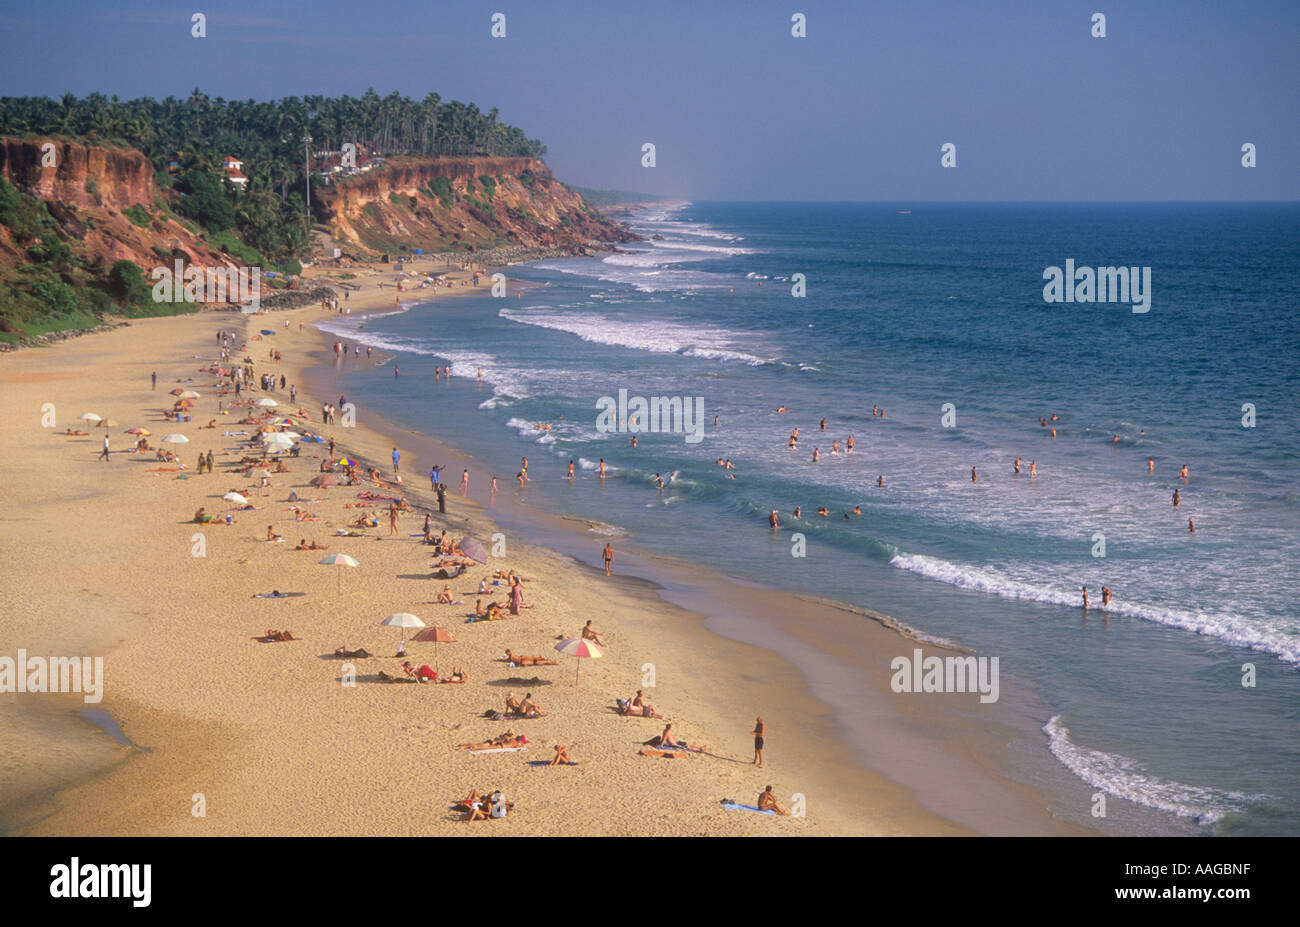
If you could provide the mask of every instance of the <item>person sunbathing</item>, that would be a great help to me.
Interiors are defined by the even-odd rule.
[[[519,713],[525,717],[530,718],[535,718],[545,716],[546,712],[540,708],[538,704],[531,699],[531,693],[525,695],[525,697],[519,708]]]
[[[523,713],[521,704],[518,699],[514,697],[512,693],[508,693],[505,700],[506,714],[514,714],[518,715]]]
[[[485,742],[471,743],[465,743],[458,745],[457,749],[476,750],[488,750],[504,748],[515,748],[528,745],[527,739],[522,735],[516,735],[510,730]]]
[[[765,789],[759,796],[756,802],[756,806],[761,810],[765,811],[770,810],[784,816],[789,816],[789,812],[783,809],[778,803],[772,791],[772,786],[768,785]]]
[[[658,713],[654,706],[646,704],[639,689],[633,700],[618,699],[619,713],[625,716],[641,717],[661,719],[666,717]]]
[[[67,436],[88,436],[88,432],[79,430],[74,430],[68,427],[63,434]]]
[[[267,535],[266,540],[269,542],[277,542],[282,540],[281,536],[274,533],[272,526],[268,524],[267,529]]]
[[[452,604],[453,600],[453,594],[449,584],[445,584],[443,588],[437,597],[437,602],[440,604]]]
[[[355,651],[349,651],[344,647],[340,647],[333,652],[336,657],[348,659],[365,658],[369,658],[373,656],[363,648]]]
[[[205,524],[210,523],[214,520],[214,516],[207,514],[204,507],[200,507],[196,512],[193,519],[195,523]]]
[[[377,518],[372,517],[362,514],[349,526],[357,528],[378,527],[378,522]]]
[[[215,419],[211,419],[206,425],[199,426],[200,429],[216,429],[216,423]]]
[[[707,745],[692,745],[685,741],[676,739],[672,732],[672,726],[670,722],[665,728],[663,732],[658,739],[660,741],[655,745],[663,748],[676,747],[695,752],[703,752],[707,750]]]
[[[491,602],[488,606],[486,612],[486,620],[491,621],[504,620],[506,617],[505,609],[506,603]]]
[[[408,502],[403,498],[398,500],[397,504],[397,508],[401,511],[410,513],[412,510]]]
[[[576,765],[571,760],[566,746],[559,744],[555,744],[555,756],[548,765],[552,767],[559,765]]]
[[[604,647],[605,643],[602,638],[600,632],[595,631],[591,626],[591,622],[589,619],[582,630],[581,638],[591,640],[600,646]]]
[[[507,649],[504,657],[497,659],[497,662],[506,662],[518,666],[557,665],[557,661],[545,658],[538,655],[521,655],[515,654],[512,650]]]
[[[265,633],[261,640],[265,642],[280,642],[297,640],[289,630],[272,630],[268,629]]]
[[[458,667],[453,669],[451,675],[441,679],[440,682],[445,683],[463,683],[467,681],[467,674],[463,669]]]
[[[309,544],[302,538],[299,545],[294,549],[301,551],[312,551],[329,549],[327,545],[318,545],[314,540]]]
[[[289,468],[281,461],[277,461],[275,467],[273,468],[273,472],[280,473],[291,472]]]

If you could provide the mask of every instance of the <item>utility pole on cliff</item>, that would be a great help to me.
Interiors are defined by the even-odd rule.
[[[309,146],[312,140],[310,135],[304,134],[303,140],[304,146],[306,214],[308,232],[310,235],[310,165]]]

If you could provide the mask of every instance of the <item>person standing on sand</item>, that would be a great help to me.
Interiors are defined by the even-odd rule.
[[[395,447],[392,450],[392,457],[393,469],[395,474],[399,472],[399,467],[400,453]]]
[[[430,471],[431,489],[436,492],[438,489],[440,482],[440,475],[441,465],[436,465],[431,467]]]
[[[156,390],[157,378],[156,370],[151,376],[152,385],[152,389]]]
[[[446,514],[446,490],[444,485],[438,482],[436,491],[439,510],[440,514]]]
[[[463,470],[462,479],[460,485],[459,490],[462,495],[466,495],[467,493],[469,481],[469,473],[467,468]]]
[[[611,575],[614,558],[614,552],[610,543],[607,543],[603,551],[603,555],[605,574],[607,577]]]
[[[390,536],[395,536],[398,534],[397,525],[399,513],[396,503],[390,503],[389,513],[390,529]]]
[[[763,751],[765,743],[765,724],[762,717],[758,715],[754,728],[750,733],[754,735],[754,741],[755,757],[753,764],[761,768],[763,765]]]
[[[108,460],[110,451],[109,448],[109,439],[106,433],[103,440],[103,447],[98,459]]]

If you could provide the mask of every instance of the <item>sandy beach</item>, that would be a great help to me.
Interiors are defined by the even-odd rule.
[[[330,313],[311,307],[256,316],[221,313],[159,319],[0,359],[6,411],[0,429],[8,454],[0,548],[15,572],[0,604],[0,653],[104,656],[104,700],[89,706],[76,694],[6,694],[0,733],[6,759],[0,823],[11,834],[93,835],[871,835],[1082,832],[1054,818],[1040,795],[999,775],[994,755],[1005,737],[994,725],[965,723],[975,696],[900,702],[877,673],[813,686],[795,645],[825,652],[851,645],[858,666],[880,666],[914,645],[898,630],[831,604],[709,579],[715,607],[671,605],[620,551],[614,577],[516,534],[504,535],[505,554],[450,581],[458,605],[437,605],[432,550],[417,536],[429,510],[434,532],[491,541],[498,528],[481,502],[482,476],[467,499],[455,492],[461,466],[454,450],[362,414],[355,428],[319,426],[330,340],[312,326]],[[239,331],[255,373],[283,374],[299,398],[275,390],[279,414],[301,405],[311,429],[336,438],[338,450],[391,477],[390,448],[401,450],[402,494],[412,508],[391,538],[385,508],[349,508],[370,485],[311,488],[325,446],[308,443],[264,489],[234,469],[244,408],[222,416],[211,372],[221,329]],[[452,643],[406,643],[412,663],[467,670],[464,685],[383,683],[379,671],[404,677],[394,652],[402,632],[378,623],[397,611],[449,629]],[[479,580],[500,568],[526,577],[523,614],[498,622],[470,622]],[[614,700],[640,690],[672,722],[674,734],[708,750],[668,758],[637,753],[665,722],[616,714]],[[450,807],[472,790],[501,789],[516,806],[506,820],[469,824]],[[190,438],[178,448],[185,471],[128,450],[133,425]],[[890,779],[848,743],[846,717],[882,753],[911,760],[912,779]],[[581,662],[552,651],[557,640],[576,636],[589,618],[606,639],[605,658]],[[397,293],[376,285],[388,269],[348,279],[364,286],[345,303],[352,312],[390,308]],[[527,752],[473,755],[456,747],[509,731],[527,736]],[[778,817],[723,809],[722,798],[751,804],[769,783],[783,806],[804,814]],[[178,385],[200,392],[191,422],[175,425],[162,420]],[[230,490],[245,494],[257,510],[233,512],[233,525],[193,523],[196,508],[224,515]],[[483,716],[530,692],[546,717],[495,721]],[[449,513],[439,516],[426,473],[431,462],[445,463]],[[519,669],[495,661],[506,649],[556,658],[557,665]],[[107,711],[133,746],[115,742],[86,717],[85,708]],[[754,768],[751,731],[757,714],[767,722],[765,766]],[[381,522],[355,538],[335,535],[363,510]],[[970,794],[940,814],[935,809],[958,774]],[[316,563],[327,553],[348,553],[361,566],[343,571]],[[577,766],[546,768],[556,744],[564,744]],[[296,641],[259,643],[264,629],[290,629]],[[115,428],[83,427],[84,411],[115,420]],[[315,520],[297,521],[288,496],[293,490]],[[340,646],[377,655],[349,661],[333,658]],[[198,455],[215,453],[215,473],[196,473]],[[112,441],[109,461],[97,460],[105,430]],[[46,402],[54,405],[54,427],[41,427]],[[253,598],[273,590],[303,594],[281,599]],[[300,537],[329,551],[295,551]],[[268,524],[285,542],[266,542]]]

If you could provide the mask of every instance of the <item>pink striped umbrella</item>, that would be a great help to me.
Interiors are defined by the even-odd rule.
[[[570,638],[556,644],[554,649],[562,653],[579,658],[602,658],[604,655],[602,650],[594,641],[581,638]],[[577,684],[579,663],[575,664],[575,686]]]

